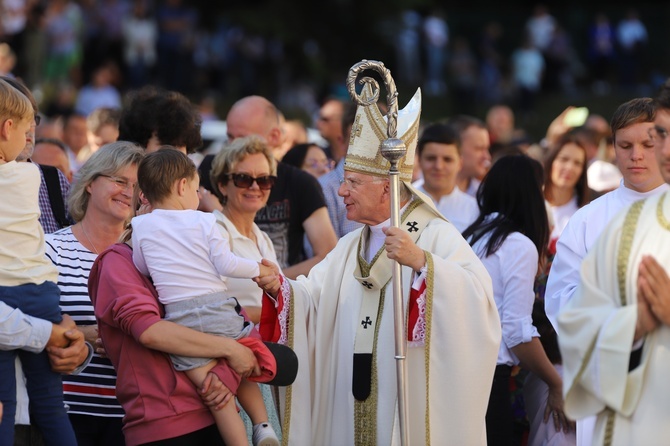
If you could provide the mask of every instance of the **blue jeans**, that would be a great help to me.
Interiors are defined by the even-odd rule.
[[[16,383],[14,366],[16,355],[20,358],[27,383],[31,420],[40,430],[47,445],[76,445],[76,439],[65,409],[61,375],[52,371],[46,350],[37,354],[22,350],[0,351],[0,400],[4,405],[2,420],[0,424],[0,446],[12,446],[14,441],[14,424],[16,408]],[[62,319],[59,306],[60,290],[54,282],[45,282],[39,285],[27,284],[14,287],[0,287],[0,300],[12,307],[17,308],[26,314],[48,320],[53,323],[59,323]]]

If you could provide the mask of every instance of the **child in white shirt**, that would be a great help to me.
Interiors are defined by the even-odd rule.
[[[237,339],[253,350],[257,357],[266,357],[270,354],[260,340],[248,337],[256,328],[240,314],[241,308],[236,299],[227,295],[225,277],[252,278],[273,274],[271,269],[255,261],[238,257],[231,252],[228,243],[218,230],[215,215],[197,211],[199,179],[195,165],[186,155],[172,148],[163,148],[144,157],[138,168],[139,187],[153,209],[151,213],[132,218],[133,261],[140,272],[151,277],[158,293],[160,302],[165,306],[165,319],[204,332]],[[255,383],[242,378],[237,394],[238,400],[255,425],[267,425],[266,429],[271,429],[260,390]],[[219,431],[227,445],[247,444],[246,430],[233,405],[227,405],[219,411],[213,410]],[[216,360],[209,358],[197,358],[171,355],[175,369],[185,372],[196,386],[200,386],[208,373],[216,364]],[[263,439],[262,445],[279,445],[276,435],[271,431]]]

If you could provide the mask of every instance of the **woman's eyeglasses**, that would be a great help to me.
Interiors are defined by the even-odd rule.
[[[253,184],[255,182],[261,190],[270,190],[274,185],[278,177],[270,175],[258,177],[255,178],[249,175],[242,173],[232,173],[230,174],[226,174],[226,179],[232,179],[233,183],[236,187],[245,189],[250,188]]]
[[[125,178],[121,177],[106,175],[101,175],[98,176],[105,178],[116,185],[119,189],[124,190],[129,189],[134,190],[137,185],[137,182],[131,182]]]

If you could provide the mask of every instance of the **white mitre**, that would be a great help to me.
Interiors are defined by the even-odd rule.
[[[380,150],[381,143],[388,138],[387,131],[387,117],[382,114],[377,105],[374,103],[368,106],[358,106],[354,122],[352,126],[348,149],[344,164],[344,170],[382,177],[388,177],[390,166],[390,162],[383,157]],[[416,93],[404,108],[398,112],[397,125],[397,137],[403,141],[407,150],[406,155],[399,160],[398,167],[400,174],[400,180],[407,183],[411,182],[418,136],[421,107],[421,92],[418,88]],[[365,83],[360,97],[364,100],[374,97],[370,83]]]

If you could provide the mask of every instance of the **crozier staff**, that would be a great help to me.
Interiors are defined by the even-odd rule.
[[[402,265],[402,306],[406,315],[404,335],[409,342],[407,357],[407,374],[410,444],[487,444],[484,420],[500,337],[500,324],[493,298],[490,278],[482,264],[455,228],[436,211],[430,199],[410,185],[420,114],[420,94],[418,90],[406,107],[398,113],[398,136],[409,150],[399,161],[401,222],[398,228],[389,227],[391,211],[389,164],[379,153],[380,142],[386,138],[387,121],[375,105],[358,107],[345,162],[345,173],[339,192],[346,206],[348,218],[366,225],[342,238],[332,252],[311,270],[309,276],[294,281],[284,278],[258,282],[268,293],[264,297],[261,319],[261,332],[266,339],[288,344],[298,354],[300,365],[297,381],[279,395],[284,435],[289,444],[400,444],[396,405],[397,391],[394,359],[393,312],[390,302],[392,259]],[[362,99],[375,97],[369,82],[363,87]]]

